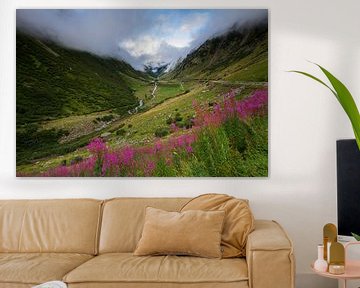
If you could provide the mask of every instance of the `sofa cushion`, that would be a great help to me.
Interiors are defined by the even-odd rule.
[[[12,283],[0,283],[0,288],[32,288],[33,286],[33,284],[28,284]]]
[[[102,201],[87,199],[65,199],[63,200],[0,200],[0,253],[17,252],[35,253],[46,252],[95,254],[97,250],[97,240]]]
[[[159,288],[161,283],[229,283],[247,281],[248,277],[247,265],[245,260],[240,258],[228,259],[212,259],[184,256],[134,256],[130,253],[112,253],[98,256],[78,267],[64,277],[64,281],[71,284],[76,283],[96,283],[103,282],[114,283],[118,282],[125,283],[157,283]]]
[[[141,236],[144,221],[145,209],[148,206],[169,211],[179,211],[184,204],[189,201],[189,198],[115,198],[104,202],[99,248],[99,253],[133,252]]]
[[[148,255],[190,255],[211,258],[221,258],[220,242],[225,213],[224,211],[209,211],[193,210],[182,212],[170,212],[150,207],[147,206],[144,226],[141,238],[133,255],[141,256]]]
[[[38,284],[54,280],[61,280],[63,276],[75,268],[93,257],[94,256],[83,254],[59,253],[0,253],[0,287],[3,283],[34,284]]]
[[[121,283],[119,287],[119,282],[108,282],[86,283],[72,283],[68,285],[68,288],[128,288],[249,288],[248,281],[237,281],[235,282],[209,282],[187,283],[150,283],[146,282],[138,283],[131,282],[125,283]],[[0,288],[28,288],[26,287],[2,287],[0,283]]]
[[[241,200],[225,194],[204,194],[192,199],[182,207],[181,211],[196,210],[203,210],[214,211],[222,210],[226,212],[221,242],[223,253],[222,258],[240,257],[245,257],[246,253],[246,243],[248,235],[254,228],[254,218],[248,204],[248,200]]]

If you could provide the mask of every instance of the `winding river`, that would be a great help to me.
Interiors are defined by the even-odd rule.
[[[157,81],[154,82],[154,87],[152,93],[151,94],[152,98],[155,98],[155,93],[157,89]]]

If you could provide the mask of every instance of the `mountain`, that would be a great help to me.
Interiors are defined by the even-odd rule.
[[[65,48],[51,42],[35,38],[18,31],[16,41],[16,48],[17,106],[17,126],[32,123],[48,120],[112,109],[119,114],[124,114],[131,108],[136,106],[138,102],[131,87],[134,81],[140,82],[149,79],[148,75],[142,72],[134,70],[130,65],[125,62],[110,58],[102,58],[92,54]]]
[[[183,80],[202,79],[240,81],[267,81],[268,43],[268,32],[267,21],[262,22],[248,23],[239,27],[235,25],[223,34],[214,37],[206,41],[196,49],[190,53],[169,72],[163,77],[169,79],[174,79],[178,78]]]
[[[149,75],[156,78],[164,74],[167,70],[170,64],[171,63],[159,63],[156,65],[152,63],[149,63],[144,65],[144,71]]]

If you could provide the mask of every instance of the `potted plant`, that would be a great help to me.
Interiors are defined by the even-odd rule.
[[[327,70],[318,64],[315,63],[325,75],[329,81],[331,85],[326,84],[325,82],[314,76],[306,72],[295,70],[289,71],[304,75],[320,83],[329,89],[332,93],[337,99],[343,108],[349,119],[351,123],[354,133],[357,145],[360,153],[360,116],[359,111],[353,98],[351,94],[344,84],[333,75]],[[358,241],[360,241],[360,235],[353,233],[351,233],[354,238]]]

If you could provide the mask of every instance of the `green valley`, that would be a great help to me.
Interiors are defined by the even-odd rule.
[[[62,165],[68,166],[88,158],[90,154],[84,147],[94,138],[100,137],[113,149],[130,146],[138,147],[150,145],[159,139],[165,140],[174,135],[187,134],[191,130],[196,114],[194,103],[200,103],[203,110],[210,111],[221,101],[224,94],[233,91],[236,100],[244,99],[258,89],[267,89],[268,73],[268,42],[267,25],[261,24],[232,29],[207,40],[181,60],[171,69],[156,79],[153,74],[136,70],[126,62],[118,59],[101,57],[90,53],[74,50],[49,41],[38,39],[21,32],[17,32],[17,173],[21,175],[35,175]],[[267,113],[265,118],[255,119],[251,129],[252,133],[258,135],[252,141],[254,146],[241,156],[237,151],[236,158],[248,157],[250,165],[241,168],[251,176],[267,175]]]

